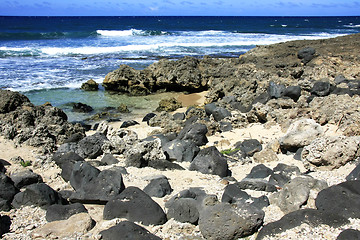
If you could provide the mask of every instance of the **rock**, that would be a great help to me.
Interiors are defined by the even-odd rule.
[[[347,181],[330,187],[325,189],[318,193],[317,197],[315,202],[317,209],[335,213],[342,216],[346,218],[360,218],[360,190],[359,186],[360,180],[354,180],[352,181]]]
[[[199,212],[202,208],[204,201],[208,196],[205,191],[199,188],[191,188],[182,191],[173,196],[169,201],[165,203],[165,207],[168,208],[167,215],[168,219],[172,218],[178,221],[183,223],[188,222],[188,223],[197,224],[199,217]]]
[[[74,103],[72,111],[75,112],[88,113],[93,111],[93,108],[91,106],[78,102],[80,103]]]
[[[11,222],[11,221],[10,217],[5,215],[6,216],[1,216],[0,214],[0,236],[1,238],[3,234],[10,232]]]
[[[307,48],[304,48],[300,50],[299,50],[297,55],[299,59],[301,59],[304,64],[306,64],[312,60],[315,56],[316,50],[314,48],[310,47],[305,47]]]
[[[204,107],[205,111],[208,116],[212,115],[214,111],[217,107],[215,103],[208,103],[210,104],[206,104]]]
[[[163,111],[170,112],[177,110],[177,109],[182,107],[182,105],[179,101],[172,97],[173,98],[163,99],[159,102],[159,107],[155,110],[159,112]]]
[[[221,121],[219,122],[220,126],[220,131],[223,132],[227,132],[232,130],[233,128],[231,123],[229,122],[224,121]]]
[[[128,149],[124,154],[126,158],[126,166],[143,167],[148,166],[150,161],[155,160],[162,159],[166,159],[166,157],[161,147],[161,140],[159,139],[155,139],[152,141],[148,141],[140,142]]]
[[[87,91],[97,91],[99,87],[98,84],[99,83],[97,83],[92,79],[89,80],[81,85],[81,89]]]
[[[82,204],[78,203],[74,203],[74,204],[67,205],[63,205],[55,204],[48,207],[46,213],[46,219],[49,223],[50,222],[69,219],[72,216],[79,213],[86,213],[88,212],[86,208]]]
[[[310,90],[311,94],[315,95],[316,96],[323,97],[329,95],[331,91],[331,84],[329,82],[321,81],[316,81],[314,84],[313,88]]]
[[[232,203],[239,202],[244,202],[249,199],[250,199],[250,195],[249,195],[235,184],[230,184],[226,186],[224,192],[222,196],[221,202],[224,202],[232,204]]]
[[[271,149],[266,148],[259,152],[256,152],[253,156],[254,161],[260,163],[270,162],[274,162],[279,160],[275,152]]]
[[[88,213],[80,213],[70,217],[69,219],[65,220],[51,222],[44,225],[36,229],[31,233],[31,237],[35,239],[38,238],[49,239],[75,239],[84,235],[93,228],[95,224],[93,220]]]
[[[71,186],[75,189],[75,193],[71,194],[70,201],[75,202],[101,204],[105,203],[122,192],[125,188],[120,170],[116,168],[112,168],[101,171],[86,162],[77,162],[74,166],[70,181]]]
[[[199,227],[202,234],[206,239],[217,239],[230,240],[245,237],[254,233],[261,227],[263,223],[264,215],[265,215],[263,211],[245,204],[246,205],[233,205],[226,203],[220,203],[213,206],[208,206],[203,209],[200,213],[199,223]]]
[[[258,191],[274,192],[278,190],[277,189],[275,185],[268,182],[268,181],[260,179],[243,178],[240,182],[236,183],[236,186],[237,184],[239,188],[244,190],[246,189]]]
[[[102,148],[102,146],[107,139],[106,136],[100,133],[95,133],[95,134],[88,136],[84,138],[78,142],[77,147],[76,153],[80,156],[84,158],[89,158],[93,159],[98,157],[99,156],[103,153]]]
[[[311,142],[311,144],[305,147],[302,152],[302,160],[306,163],[305,167],[309,169],[316,167],[322,167],[330,169],[338,168],[345,165],[348,161],[354,161],[358,157],[358,153],[360,146],[360,137],[331,136],[326,137],[318,138]]]
[[[72,135],[63,142],[65,143],[69,143],[76,142],[74,143],[78,142],[86,136],[85,133],[76,133]]]
[[[248,140],[243,140],[245,141],[235,143],[234,147],[245,153],[245,156],[251,157],[252,156],[257,152],[259,152],[262,150],[262,146],[260,142],[256,139],[246,139]]]
[[[128,221],[123,221],[112,227],[106,230],[100,231],[101,239],[106,240],[111,240],[118,239],[120,235],[122,240],[160,240],[162,239],[150,233],[149,231],[142,227],[132,222]]]
[[[300,207],[310,202],[310,190],[314,190],[318,192],[328,187],[326,182],[317,180],[310,177],[298,177],[293,179],[288,183],[284,185],[280,192],[272,194],[269,199],[272,204],[276,204],[284,213],[292,212],[300,209]],[[314,201],[314,199],[311,200]]]
[[[125,129],[116,129],[118,130],[111,131],[107,133],[107,137],[109,141],[110,142],[105,142],[103,147],[102,148],[106,153],[110,153],[110,152],[114,154],[118,153],[119,154],[124,153],[124,151],[133,146],[138,142],[138,137],[137,133],[131,130]]]
[[[166,177],[162,177],[160,178],[152,179],[149,184],[145,187],[143,191],[151,197],[156,197],[161,198],[165,196],[166,195],[170,195],[172,191],[173,191],[167,178]]]
[[[129,113],[130,111],[126,105],[124,104],[120,104],[117,108],[117,110],[121,113]]]
[[[101,162],[107,165],[117,164],[119,161],[111,154],[106,154],[102,157]]]
[[[360,164],[357,164],[357,165],[350,173],[346,178],[347,181],[356,180],[360,180]],[[358,160],[360,160],[359,157]]]
[[[183,140],[175,139],[175,140],[165,143],[162,148],[165,154],[169,159],[178,161],[179,162],[184,162],[182,161],[188,162],[192,162],[195,157],[199,153],[200,149],[193,141],[189,140]]]
[[[159,225],[163,224],[167,221],[166,216],[164,212],[160,206],[155,202],[145,193],[137,187],[127,187],[124,191],[117,196],[110,200],[105,206],[103,216],[104,220],[109,220],[115,218],[125,218],[131,221],[141,222],[145,225]]]
[[[208,141],[207,137],[206,136],[207,130],[208,132],[206,125],[198,123],[194,123],[196,124],[192,124],[185,127],[181,130],[177,138],[181,140],[190,140],[194,142],[197,146],[201,146],[206,144]]]
[[[284,216],[279,220],[268,224],[263,227],[259,232],[256,239],[259,240],[263,239],[267,236],[269,236],[283,232],[289,229],[291,229],[301,225],[302,224],[306,224],[310,225],[310,227],[314,228],[322,224],[327,225],[331,227],[339,227],[345,224],[349,224],[349,220],[343,217],[336,214],[336,212],[329,212],[321,211],[314,209],[302,209],[289,213]]]
[[[281,84],[277,84],[271,81],[270,81],[268,89],[268,93],[271,99],[272,98],[276,98],[274,99],[280,98],[284,96],[284,93],[286,88],[285,86]]]
[[[185,120],[185,116],[186,117],[184,113],[176,113],[173,115],[173,119],[176,121],[177,120],[181,121]]]
[[[142,122],[147,122],[148,123],[150,119],[156,116],[156,114],[154,113],[150,113],[146,114],[142,120]]]
[[[3,173],[0,173],[0,211],[9,211],[11,207],[11,204],[10,204],[14,197],[19,191],[14,185],[13,181],[7,176]]]
[[[220,107],[216,107],[212,112],[212,114],[214,118],[214,120],[218,122],[222,120],[227,117],[230,117],[231,115],[231,114],[227,109]]]
[[[273,169],[273,173],[275,173],[270,177],[270,181],[273,179],[277,181],[281,187],[290,180],[297,176],[301,174],[300,169],[296,166],[291,166],[281,163],[280,163]],[[279,175],[283,177],[284,178],[284,182],[279,182],[277,178],[276,180],[276,175]]]
[[[9,90],[0,90],[0,113],[7,113],[16,110],[16,109],[24,104],[29,104],[30,102],[30,100],[25,96],[17,92],[13,92]]]
[[[151,167],[162,171],[169,170],[185,170],[184,168],[177,164],[164,159],[160,159],[156,160],[154,159],[148,163],[148,167]]]
[[[217,175],[221,177],[225,177],[231,175],[230,170],[229,172],[227,161],[225,157],[216,149],[217,148],[213,146],[206,148],[202,149],[194,159],[191,164],[189,168],[190,171],[198,171],[205,174],[210,174]]]
[[[73,170],[74,164],[78,162],[84,162],[85,160],[77,154],[74,152],[69,152],[65,153],[57,153],[53,155],[53,161],[62,169],[61,173],[61,177],[66,181],[69,181]]]
[[[139,124],[137,121],[133,120],[127,120],[129,121],[124,121],[120,127],[121,128],[125,128],[136,125],[140,125]]]
[[[42,183],[43,181],[42,177],[31,170],[29,169],[27,169],[25,170],[11,174],[10,179],[14,182],[14,186],[17,188],[21,189],[22,187],[36,183]]]
[[[299,86],[290,86],[286,88],[283,95],[285,96],[283,97],[288,97],[292,99],[296,102],[297,102],[301,95],[301,87]]]
[[[338,240],[343,240],[356,239],[360,239],[360,231],[352,229],[347,229],[343,231],[338,235],[339,236],[335,239]]]
[[[282,149],[287,150],[293,150],[293,151],[308,145],[315,139],[323,135],[324,133],[322,127],[313,120],[311,119],[301,119],[291,124],[287,131],[285,135],[279,139],[280,145]]]
[[[60,194],[50,187],[44,183],[37,183],[35,184],[27,185],[24,191],[16,194],[12,202],[12,206],[16,208],[20,208],[22,206],[29,206],[34,205],[45,209],[51,205],[56,204],[65,204],[66,200],[62,198]]]

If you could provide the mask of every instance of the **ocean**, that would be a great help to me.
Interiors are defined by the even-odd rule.
[[[71,112],[71,102],[81,102],[91,105],[98,112],[107,107],[115,107],[123,103],[127,105],[134,115],[152,111],[156,108],[158,100],[167,94],[142,97],[130,97],[119,94],[112,94],[101,89],[97,92],[84,92],[79,89],[82,83],[90,79],[101,83],[107,73],[116,69],[122,64],[126,64],[136,69],[143,69],[149,65],[163,58],[174,60],[187,56],[201,57],[208,55],[215,57],[237,57],[258,45],[264,45],[292,40],[328,38],[360,32],[360,17],[14,17],[0,16],[0,88],[23,92],[36,106],[48,102],[55,106],[62,108],[68,115],[70,121],[78,121],[88,117],[83,114],[79,114]]]

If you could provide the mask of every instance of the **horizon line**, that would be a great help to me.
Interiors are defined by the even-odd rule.
[[[360,17],[360,15],[298,15],[294,16],[288,15],[1,15],[0,13],[0,17]]]

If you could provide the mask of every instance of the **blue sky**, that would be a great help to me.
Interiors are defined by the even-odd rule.
[[[215,16],[360,16],[360,0],[260,0],[150,0],[146,1],[142,0],[0,0],[0,15],[15,16],[208,16],[206,15]]]

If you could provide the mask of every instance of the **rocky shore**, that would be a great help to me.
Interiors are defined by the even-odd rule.
[[[34,106],[24,95],[0,89],[0,236],[5,239],[222,239],[358,239],[360,235],[360,165],[360,56],[360,34],[324,40],[296,41],[257,47],[236,59],[193,58],[187,57],[177,61],[162,60],[143,70],[135,70],[125,65],[107,75],[102,85],[108,90],[134,95],[143,95],[166,91],[187,91],[180,98],[161,101],[157,110],[141,118],[123,122],[102,121],[88,129],[78,123],[69,123],[63,111],[48,104]],[[98,88],[86,86],[92,90]]]

